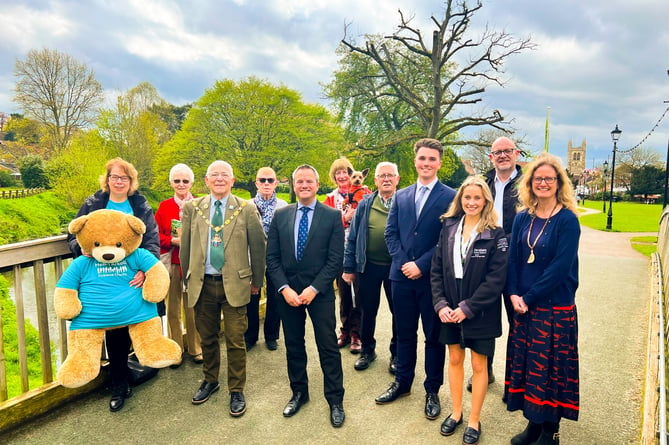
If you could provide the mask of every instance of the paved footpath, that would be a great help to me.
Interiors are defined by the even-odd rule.
[[[342,349],[346,394],[344,403],[347,417],[343,428],[335,429],[330,426],[327,405],[322,395],[322,381],[312,334],[308,339],[311,400],[294,418],[283,418],[281,412],[290,395],[286,372],[285,350],[281,341],[279,351],[269,352],[261,343],[249,352],[246,396],[249,409],[243,418],[233,419],[228,414],[229,398],[222,379],[222,389],[203,405],[193,406],[190,401],[202,373],[196,365],[187,362],[176,370],[162,369],[157,378],[137,388],[121,412],[109,413],[107,391],[97,392],[3,436],[0,443],[25,444],[215,444],[413,444],[461,444],[462,430],[447,439],[439,435],[440,422],[451,410],[447,384],[441,388],[442,416],[438,421],[429,421],[423,417],[424,395],[422,384],[424,373],[420,360],[412,394],[389,405],[376,406],[373,399],[393,380],[387,369],[389,355],[387,347],[390,318],[385,303],[380,310],[377,338],[379,357],[367,371],[357,372],[352,367],[357,357]],[[580,331],[581,415],[578,422],[562,421],[562,444],[638,444],[643,376],[645,364],[649,283],[649,260],[629,247],[629,238],[635,234],[602,232],[583,227],[580,251],[580,286],[577,296]],[[482,445],[509,444],[509,438],[524,428],[525,421],[519,412],[509,413],[501,401],[505,335],[496,342],[498,349],[494,366],[498,381],[490,386],[482,417]],[[465,407],[470,403],[467,392]]]

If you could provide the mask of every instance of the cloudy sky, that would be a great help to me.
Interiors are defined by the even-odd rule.
[[[325,103],[318,83],[327,83],[338,64],[335,50],[342,37],[345,24],[349,24],[349,36],[371,33],[391,34],[398,24],[398,9],[415,17],[414,22],[426,35],[432,31],[430,16],[443,17],[443,1],[349,0],[145,0],[24,0],[4,3],[0,12],[3,31],[0,46],[0,112],[21,112],[11,100],[15,82],[13,71],[15,59],[23,59],[29,50],[45,47],[65,52],[93,69],[111,101],[119,93],[145,81],[152,83],[169,103],[180,104],[195,101],[218,79],[240,79],[252,75],[299,90],[305,101]],[[487,25],[522,38],[530,36],[538,49],[511,57],[505,67],[506,87],[490,86],[483,97],[485,109],[500,109],[537,152],[543,147],[546,112],[550,106],[550,151],[564,157],[569,139],[576,145],[588,141],[587,167],[597,166],[612,153],[610,132],[617,123],[623,132],[618,147],[622,150],[638,145],[656,125],[669,101],[669,0],[590,0],[586,1],[484,0],[484,7],[476,15],[472,27],[473,37]],[[665,154],[669,135],[669,114],[642,146]]]

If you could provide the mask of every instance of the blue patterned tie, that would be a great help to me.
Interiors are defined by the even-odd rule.
[[[213,229],[211,229],[210,259],[211,266],[220,271],[224,264],[224,246],[222,236],[222,229],[217,232]],[[221,207],[221,202],[217,199],[215,202],[215,211],[211,223],[212,226],[217,227],[222,226],[223,222]]]
[[[296,255],[297,260],[301,261],[304,251],[306,244],[308,233],[308,213],[311,209],[305,206],[300,209],[302,212],[302,216],[299,223],[298,229],[298,233]]]
[[[416,201],[416,219],[418,219],[422,210],[424,203],[426,192],[429,190],[427,186],[421,186],[418,192],[418,197]]]

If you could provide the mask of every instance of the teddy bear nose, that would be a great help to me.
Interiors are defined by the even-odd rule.
[[[112,253],[105,253],[107,254],[103,254],[102,257],[105,260],[110,261],[114,259],[115,255]]]

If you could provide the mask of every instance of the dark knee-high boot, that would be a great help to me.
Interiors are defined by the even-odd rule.
[[[531,445],[559,445],[559,422],[546,422],[542,424],[542,430],[538,440]]]
[[[530,445],[538,439],[541,434],[542,430],[542,425],[530,421],[524,430],[520,433],[515,436],[511,439],[511,445]]]

